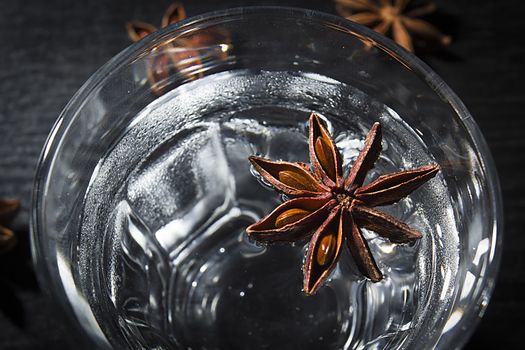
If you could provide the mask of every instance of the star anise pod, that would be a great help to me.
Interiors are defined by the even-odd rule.
[[[19,208],[19,200],[14,200],[0,199],[0,255],[10,250],[16,243],[16,237],[13,231],[4,226],[8,225],[12,220],[16,214]]]
[[[341,16],[358,23],[367,26],[384,35],[390,34],[399,45],[412,52],[414,51],[412,35],[427,39],[439,41],[442,45],[449,45],[451,41],[450,36],[443,35],[435,26],[417,17],[425,16],[435,12],[436,7],[433,3],[429,3],[420,7],[415,8],[405,12],[407,6],[410,0],[336,0],[336,7],[337,11]]]
[[[269,214],[246,229],[248,235],[257,241],[265,243],[296,241],[312,235],[303,269],[304,281],[304,291],[309,295],[313,295],[329,275],[336,265],[345,241],[360,272],[374,282],[382,281],[383,275],[377,265],[360,228],[370,229],[393,243],[409,243],[421,238],[422,234],[394,217],[378,210],[374,207],[393,204],[405,197],[437,174],[440,166],[432,164],[413,169],[382,175],[367,185],[363,184],[367,174],[373,167],[380,154],[382,137],[380,123],[375,123],[367,135],[364,147],[359,154],[346,177],[343,176],[342,158],[330,134],[325,128],[316,114],[312,113],[309,120],[309,153],[312,169],[306,164],[281,161],[274,161],[254,156],[249,158],[254,167],[263,178],[277,190],[291,198],[280,205]]]
[[[201,75],[198,71],[202,68],[202,59],[207,55],[212,55],[216,56],[220,59],[224,59],[228,56],[225,48],[228,48],[231,41],[229,34],[220,30],[214,30],[212,31],[200,32],[196,34],[189,34],[177,39],[168,41],[155,49],[156,51],[147,67],[147,76],[152,90],[159,95],[163,93],[169,84],[169,77],[178,71],[192,80]],[[135,43],[150,34],[158,30],[158,28],[151,24],[139,21],[130,21],[126,26],[129,38]],[[177,1],[168,7],[163,16],[161,22],[161,28],[165,28],[169,25],[174,24],[186,18],[186,13],[182,4]],[[219,42],[222,46],[217,50]],[[208,49],[215,46],[214,50]]]

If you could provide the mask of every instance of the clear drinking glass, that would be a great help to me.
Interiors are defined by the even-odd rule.
[[[41,283],[86,337],[86,348],[225,349],[381,349],[448,349],[462,347],[488,304],[499,260],[502,218],[498,179],[486,143],[465,106],[443,81],[421,61],[382,36],[341,18],[308,10],[281,8],[240,8],[198,16],[155,33],[120,53],[92,76],[64,109],[47,141],[36,174],[32,211],[33,253]],[[391,244],[370,232],[364,232],[386,279],[375,284],[359,276],[348,253],[344,253],[331,278],[313,298],[301,293],[301,266],[307,241],[265,247],[248,240],[243,230],[283,200],[257,180],[246,158],[253,154],[291,161],[307,161],[306,121],[311,110],[319,113],[328,125],[347,164],[352,163],[372,122],[381,121],[384,131],[383,154],[368,178],[437,161],[442,168],[437,177],[406,199],[384,209],[422,231],[424,238],[413,246]]]

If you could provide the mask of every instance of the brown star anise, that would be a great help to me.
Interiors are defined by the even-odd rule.
[[[414,51],[413,42],[411,34],[424,38],[439,41],[442,45],[446,45],[450,44],[451,40],[450,36],[442,34],[436,27],[425,21],[418,18],[435,12],[436,7],[433,3],[429,3],[406,12],[404,12],[410,0],[336,0],[336,8],[338,13],[342,16],[348,19],[369,27],[378,32],[384,35],[390,33],[393,38],[399,45],[412,52]]]
[[[216,56],[220,59],[225,59],[227,56],[225,48],[229,47],[231,40],[229,34],[218,29],[186,35],[182,38],[171,39],[155,48],[155,53],[152,58],[147,67],[147,71],[148,81],[153,91],[160,95],[164,92],[169,84],[169,77],[177,71],[191,79],[201,76],[199,72],[202,68],[202,59],[207,55],[212,55]],[[158,30],[154,25],[139,21],[130,21],[126,26],[129,38],[135,43],[150,34]],[[163,16],[161,22],[161,28],[165,28],[169,25],[174,24],[186,18],[186,13],[182,4],[177,1],[168,7]],[[210,49],[210,47],[217,48],[219,44],[223,46],[219,49]]]
[[[12,220],[16,214],[19,208],[19,200],[14,200],[0,199],[0,255],[10,250],[16,243],[16,237],[13,231],[5,227],[5,225],[9,224]]]
[[[405,197],[437,174],[439,166],[435,164],[426,165],[416,169],[397,172],[381,176],[367,185],[363,185],[366,176],[378,158],[382,149],[381,143],[382,137],[380,123],[375,123],[367,135],[364,147],[359,154],[345,180],[343,176],[341,156],[331,136],[322,124],[317,114],[312,113],[309,120],[309,152],[313,173],[307,164],[281,161],[274,161],[254,156],[248,158],[261,176],[276,189],[291,198],[279,206],[265,217],[247,228],[247,234],[257,241],[266,243],[295,241],[312,235],[303,269],[304,279],[304,291],[309,295],[314,294],[336,265],[345,240],[356,264],[362,274],[375,282],[382,280],[383,276],[374,259],[360,229],[362,227],[373,231],[394,243],[409,243],[421,238],[422,234],[397,219],[374,208],[380,206],[393,204]]]

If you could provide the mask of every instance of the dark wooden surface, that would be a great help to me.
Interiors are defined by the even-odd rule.
[[[96,69],[129,44],[124,28],[126,21],[136,19],[157,23],[169,0],[155,1],[120,0],[116,1],[24,0],[0,0],[0,196],[19,197],[22,201],[22,210],[13,226],[19,232],[21,243],[17,250],[0,259],[0,349],[69,349],[75,347],[65,341],[71,336],[66,324],[39,291],[30,265],[27,238],[27,225],[33,174],[41,148],[57,116],[73,94]],[[454,42],[447,51],[423,57],[463,100],[480,126],[493,153],[501,181],[504,200],[505,226],[502,266],[494,294],[483,320],[467,345],[467,349],[520,348],[525,327],[525,305],[522,296],[525,292],[525,234],[521,232],[525,222],[525,187],[520,165],[524,160],[525,144],[525,90],[523,86],[525,61],[524,20],[525,11],[522,0],[494,1],[442,0],[437,2],[441,13],[434,18],[443,30],[453,35]],[[303,7],[334,13],[333,0],[244,1],[240,0],[211,1],[184,1],[189,15],[236,6],[269,4]]]

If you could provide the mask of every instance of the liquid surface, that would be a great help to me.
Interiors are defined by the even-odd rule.
[[[417,167],[434,161],[417,134],[392,110],[349,86],[318,75],[277,72],[234,71],[214,75],[185,85],[160,98],[141,112],[99,164],[86,197],[79,249],[82,282],[95,316],[106,334],[118,334],[109,338],[115,347],[181,349],[357,349],[406,348],[418,333],[427,319],[445,315],[458,265],[458,236],[446,189],[440,175],[397,204],[380,208],[422,232],[424,237],[413,246],[392,244],[369,231],[363,232],[386,279],[375,284],[360,276],[346,247],[330,279],[312,298],[302,292],[302,266],[308,240],[288,244],[260,246],[246,237],[245,228],[272,210],[284,199],[260,180],[247,159],[251,154],[279,160],[308,162],[306,120],[313,109],[322,115],[342,154],[346,173],[362,147],[366,133],[374,121],[381,121],[383,128],[383,153],[365,183],[384,173]]]

